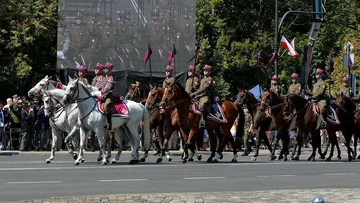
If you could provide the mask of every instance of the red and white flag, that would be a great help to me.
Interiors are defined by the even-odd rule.
[[[280,44],[280,47],[288,50],[290,56],[292,56],[295,60],[296,56],[300,55],[296,52],[295,48],[295,44],[293,39],[292,44],[290,44],[284,36],[282,36]]]

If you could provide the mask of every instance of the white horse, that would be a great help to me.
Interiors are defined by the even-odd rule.
[[[76,104],[71,104],[64,106],[60,104],[60,100],[65,96],[65,90],[58,89],[48,90],[49,91],[42,90],[43,94],[44,110],[46,116],[50,117],[49,122],[52,128],[53,139],[52,144],[52,152],[50,158],[46,160],[46,163],[50,163],[54,158],[55,149],[54,150],[58,135],[61,135],[61,131],[69,133],[68,134],[64,141],[67,145],[68,151],[73,157],[75,160],[74,165],[79,165],[80,162],[84,162],[83,156],[83,152],[85,139],[85,132],[81,131],[80,126],[78,122],[79,114],[79,110]],[[78,154],[73,153],[72,147],[69,143],[70,140],[72,140],[74,145],[78,147]]]
[[[128,118],[112,115],[112,129],[115,129],[115,137],[119,147],[117,155],[111,162],[114,163],[119,159],[122,149],[122,144],[118,141],[122,140],[121,137],[124,134],[119,131],[126,131],[133,146],[133,150],[131,155],[130,164],[137,163],[139,162],[139,155],[138,150],[140,142],[140,137],[138,134],[138,128],[141,122],[143,123],[144,139],[144,149],[149,150],[151,142],[148,112],[144,105],[135,102],[130,100],[124,100],[123,102],[127,105],[130,117]],[[78,79],[74,80],[69,77],[69,82],[66,89],[66,94],[62,101],[65,104],[72,102],[76,102],[79,108],[80,120],[84,127],[95,132],[97,136],[101,150],[105,155],[104,138],[106,132],[103,128],[106,120],[104,114],[99,110],[97,102],[92,96],[86,87]],[[106,164],[105,156],[103,156],[102,164]],[[146,157],[141,158],[145,159]]]
[[[76,121],[79,113],[76,103],[72,108],[70,115],[66,115],[66,111],[60,110],[53,116],[48,120],[52,128],[52,141],[51,154],[49,158],[44,162],[49,163],[55,158],[55,150],[57,142],[58,137],[62,136],[62,131],[69,133],[66,139],[67,140],[71,140],[68,138],[73,138],[73,143],[79,143],[79,128],[74,121]],[[48,96],[44,92],[44,90],[59,90],[55,88],[55,81],[52,81],[50,77],[47,76],[41,80],[32,88],[28,92],[28,96],[32,98],[33,97],[39,97]],[[80,161],[83,161],[83,158],[79,159],[78,155],[73,152],[72,147],[66,142],[70,155],[77,161],[73,163],[77,165]],[[60,101],[65,92],[64,90],[54,92],[53,96],[56,97],[58,101]],[[53,100],[48,100],[49,103],[44,103],[45,108],[49,108],[50,102]],[[69,116],[68,119],[62,120],[58,118],[63,118]],[[45,113],[50,113],[50,112],[45,109]]]

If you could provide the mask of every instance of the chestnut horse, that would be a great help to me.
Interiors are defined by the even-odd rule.
[[[256,160],[259,154],[260,144],[261,146],[261,141],[262,139],[270,152],[272,152],[272,147],[267,137],[266,132],[270,130],[272,121],[271,117],[267,116],[265,112],[263,111],[258,111],[259,108],[260,110],[260,103],[255,97],[252,93],[246,90],[239,89],[239,90],[235,104],[242,105],[246,104],[248,110],[252,117],[253,129],[255,129],[255,131],[257,135],[256,142],[256,150],[254,155],[251,160],[255,161]],[[256,121],[256,124],[254,123],[255,113],[262,114],[257,116],[257,118],[261,118]]]
[[[276,140],[275,145],[271,154],[270,160],[274,160],[276,158],[274,154],[275,154],[275,147],[278,143],[280,139],[282,140],[282,144],[283,146],[280,152],[279,159],[280,160],[283,158],[284,161],[287,161],[288,150],[289,138],[289,130],[292,120],[293,119],[287,119],[285,113],[288,109],[287,110],[287,105],[286,98],[284,97],[278,96],[275,92],[267,90],[261,95],[261,101],[260,108],[263,109],[269,108],[271,112],[272,124],[273,122],[274,126],[278,133]]]
[[[168,142],[172,135],[173,131],[179,131],[180,127],[178,123],[179,116],[175,107],[170,108],[166,110],[164,115],[159,108],[159,103],[160,103],[164,93],[164,89],[157,86],[152,87],[150,84],[151,89],[148,95],[145,105],[149,111],[150,119],[150,123],[151,129],[155,129],[158,133],[160,141],[162,144],[162,150],[160,156],[157,160],[157,163],[162,162],[162,158],[167,152],[167,161],[171,161],[170,153],[167,148],[168,146]],[[193,157],[194,153],[199,161],[202,158],[200,154],[197,154],[195,150],[193,150],[191,155],[188,161],[193,161],[192,155]],[[165,123],[166,134],[164,140],[163,133],[163,129]],[[187,140],[183,138],[183,144]],[[157,140],[156,143],[160,143]],[[168,118],[164,117],[168,116]],[[160,146],[159,147],[160,150]]]
[[[192,104],[192,101],[188,94],[182,86],[178,83],[172,83],[166,88],[160,105],[166,107],[164,108],[169,109],[171,114],[174,113],[175,109],[171,110],[169,108],[176,107],[179,117],[178,122],[180,126],[180,131],[183,137],[186,141],[186,144],[184,146],[184,154],[182,158],[182,162],[185,163],[188,158],[188,149],[193,150],[193,138],[197,133],[199,129],[199,123],[201,116],[193,112],[190,108]],[[234,140],[230,132],[231,127],[238,116],[238,110],[235,104],[229,101],[224,100],[218,102],[222,109],[227,119],[227,123],[221,123],[208,119],[206,123],[206,129],[209,134],[211,145],[211,155],[206,162],[217,162],[219,158],[226,143],[230,142],[232,146],[234,156],[231,162],[237,162],[237,152]],[[223,142],[219,143],[218,152],[215,158],[216,145],[216,138],[214,132],[215,130],[221,141]],[[223,138],[220,130],[220,126],[223,131]],[[213,160],[214,156],[215,157],[214,161]]]
[[[299,129],[299,134],[303,132],[307,132],[311,134],[313,151],[311,155],[307,160],[315,161],[316,148],[318,148],[318,153],[320,154],[320,158],[324,159],[326,154],[321,152],[321,145],[320,128],[318,128],[318,117],[313,111],[313,102],[309,101],[302,97],[298,95],[290,95],[289,100],[294,106],[296,110],[297,118],[297,125]],[[329,157],[325,160],[330,161],[333,154],[333,148],[337,143],[336,135],[336,131],[341,130],[345,137],[349,135],[353,130],[349,129],[346,129],[345,124],[343,124],[347,122],[348,118],[346,118],[346,113],[344,109],[333,103],[332,106],[336,112],[339,120],[343,123],[339,125],[328,122],[327,123],[326,129],[328,133],[330,141],[332,145],[332,149]],[[347,143],[349,158],[350,161],[353,158],[349,155],[351,154],[351,149]],[[337,157],[340,158],[340,153]],[[298,161],[298,156],[296,157]]]

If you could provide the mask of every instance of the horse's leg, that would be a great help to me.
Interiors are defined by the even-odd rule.
[[[353,159],[356,159],[357,157],[357,139],[358,139],[355,131],[353,135],[354,139],[354,148]]]
[[[321,140],[320,134],[320,130],[318,130],[320,129],[316,130],[312,132],[311,131],[312,147],[312,153],[308,159],[308,161],[315,161],[316,150],[319,146],[320,144],[321,146],[320,138]]]
[[[59,133],[63,132],[57,129],[53,128],[52,129],[52,138],[51,153],[50,157],[44,162],[49,163],[51,163],[52,159],[53,161],[55,157],[55,150],[57,142],[57,136],[61,134]]]
[[[226,125],[223,125],[224,138],[228,138],[226,139],[229,140],[232,146],[233,152],[233,160],[232,158],[231,163],[235,163],[237,162],[237,158],[238,156],[236,147],[234,139],[232,135],[231,134],[230,129],[231,131],[231,126],[224,124]],[[223,146],[224,148],[224,145]]]
[[[186,142],[187,148],[188,150],[189,148],[192,153],[193,156],[195,152],[194,147],[195,146],[193,142],[194,140],[193,138],[196,134],[198,130],[197,128],[194,128],[190,130],[189,135]],[[187,158],[189,157],[184,157]]]
[[[346,141],[345,142],[345,146],[347,147],[348,159],[350,161],[352,161],[352,154],[350,154],[354,151],[351,148],[350,144],[351,142],[351,137],[353,136],[349,135],[350,133],[351,132],[343,131],[343,135],[344,135]]]
[[[156,151],[154,155],[155,156],[160,155],[161,151],[160,140],[161,142],[160,136],[163,136],[163,129],[161,125],[157,125],[156,129],[153,135],[153,141],[155,145],[156,149]]]
[[[211,162],[217,163],[219,159],[222,159],[222,155],[223,149],[224,148],[226,144],[226,140],[220,129],[220,127],[215,127],[217,128],[211,129],[216,133],[218,140],[218,147],[216,151],[216,153],[213,161]],[[215,147],[216,149],[216,146]]]
[[[83,162],[84,150],[84,146],[86,138],[86,132],[87,132],[85,128],[81,127],[79,129],[79,134],[80,138],[79,142],[78,157],[76,161],[75,160],[74,164],[77,165],[82,162]]]
[[[166,153],[168,150],[168,141],[171,137],[173,132],[174,132],[174,129],[169,125],[167,125],[167,128],[165,132],[166,134],[165,133],[165,138],[162,144],[162,148],[161,151],[160,156],[157,160],[156,163],[158,163],[162,162],[163,158],[166,154]],[[168,155],[167,160],[170,161],[171,161],[171,158],[168,152]],[[183,136],[181,132],[180,133],[183,139],[183,142],[185,142],[183,137],[185,136],[186,138],[186,134],[184,135]]]
[[[132,143],[133,148],[132,151],[131,155],[131,159],[129,163],[130,164],[134,164],[139,162],[139,154],[138,150],[140,142],[140,138],[138,134],[138,126],[136,122],[134,123],[127,122],[126,124],[128,132],[128,136],[129,136]]]
[[[281,136],[280,135],[279,133],[276,137],[275,144],[274,142],[273,148],[271,152],[271,154],[269,158],[269,160],[273,161],[274,160],[276,159],[275,153],[276,149],[276,147],[278,144]]]
[[[72,159],[77,160],[78,158],[78,154],[77,154],[73,152],[73,148],[69,141],[71,141],[68,139],[73,139],[76,135],[76,137],[78,136],[74,133],[79,133],[79,127],[75,126],[74,126],[68,134],[64,141],[67,147],[68,151],[68,153],[74,158]],[[75,165],[77,165],[80,164],[75,161],[74,164]],[[75,145],[74,141],[72,144]]]
[[[99,144],[100,149],[99,156],[101,156],[100,159],[101,165],[107,165],[106,155],[105,144],[105,136],[109,136],[105,134],[109,133],[108,132],[103,130],[103,126],[99,125],[95,132],[97,136]]]
[[[123,148],[122,141],[126,132],[125,131],[122,127],[120,127],[114,130],[114,138],[116,143],[118,143],[118,150],[116,156],[111,160],[110,164],[115,164],[119,159],[121,155]]]
[[[299,127],[298,129],[298,133],[296,138],[296,142],[291,158],[291,160],[299,160],[299,156],[301,155],[301,149],[304,139],[304,134],[303,129],[302,131]],[[298,146],[298,151],[296,156],[294,157],[295,152],[296,154],[296,149]]]
[[[283,160],[286,161],[288,160],[287,156],[289,153],[289,146],[288,148],[290,139],[289,136],[289,132],[290,131],[286,130],[285,131],[280,134],[282,134],[281,137],[283,147],[282,148],[280,152],[280,154],[279,159],[281,159],[280,155],[281,156],[283,156]]]
[[[207,159],[207,163],[212,163],[215,156],[216,149],[217,145],[217,138],[213,131],[215,130],[213,129],[207,128],[208,135],[210,140],[210,149],[211,153],[209,158]]]

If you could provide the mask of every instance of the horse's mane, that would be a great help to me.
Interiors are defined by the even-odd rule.
[[[88,95],[92,95],[91,94],[88,88],[87,87],[82,81],[78,80],[78,84],[79,82],[80,84]]]
[[[258,101],[254,95],[254,93],[253,95],[250,91],[246,90],[243,90],[245,93],[250,95],[252,100],[258,102]]]
[[[189,97],[189,94],[186,92],[184,87],[178,82],[175,83],[175,84],[180,90],[182,94],[188,97]]]

